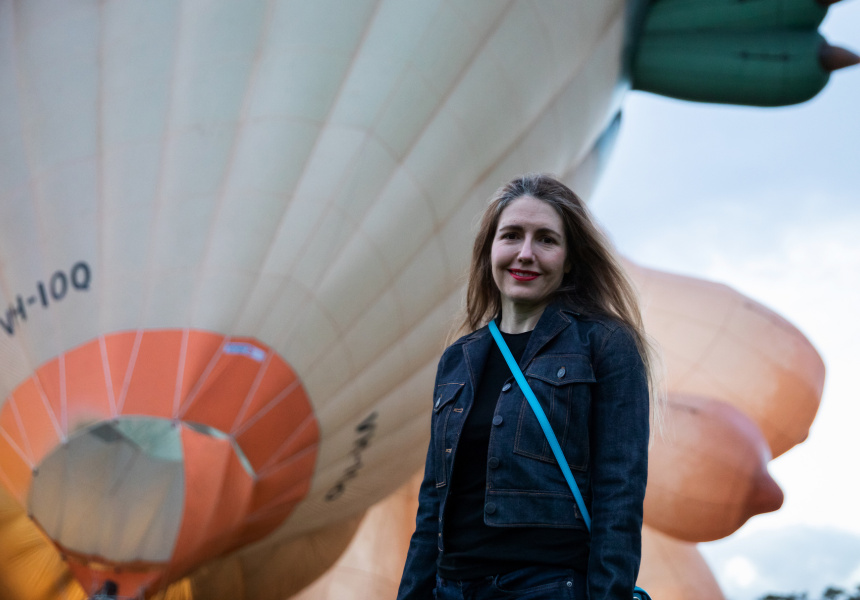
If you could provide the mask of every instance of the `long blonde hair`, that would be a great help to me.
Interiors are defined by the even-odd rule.
[[[474,331],[498,315],[501,309],[501,296],[493,278],[490,257],[492,245],[501,213],[516,199],[527,196],[546,202],[556,210],[562,220],[567,251],[567,263],[572,268],[564,276],[552,299],[561,299],[568,307],[584,315],[609,317],[623,324],[632,334],[646,370],[651,398],[651,414],[652,430],[662,430],[662,407],[666,400],[661,383],[661,362],[655,348],[645,332],[637,294],[611,244],[595,223],[584,202],[564,184],[548,174],[527,174],[513,180],[496,191],[485,210],[474,242],[467,290],[465,316],[460,330]]]

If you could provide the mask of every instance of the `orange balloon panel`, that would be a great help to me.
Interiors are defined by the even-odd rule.
[[[647,590],[653,598],[661,600],[726,600],[707,564],[694,544],[679,541],[645,526],[642,532],[642,560],[637,584]]]
[[[824,364],[811,343],[790,323],[769,309],[722,284],[651,270],[627,262],[625,266],[642,294],[647,330],[658,342],[665,358],[669,392],[716,398],[731,404],[753,419],[761,429],[775,458],[806,438],[820,402],[824,379]]]
[[[125,332],[102,336],[61,355],[37,369],[34,375],[13,391],[0,411],[0,478],[68,559],[73,573],[90,593],[109,579],[120,585],[120,594],[135,595],[142,589],[163,586],[204,562],[263,537],[283,522],[307,493],[315,465],[319,430],[304,389],[291,368],[267,347],[256,341],[185,329]]]
[[[667,410],[666,435],[656,439],[650,451],[648,480],[644,518],[647,525],[680,539],[690,541],[710,541],[729,535],[755,514],[777,510],[782,505],[783,493],[767,471],[770,451],[760,431],[754,422],[729,404],[699,397],[671,395]]]

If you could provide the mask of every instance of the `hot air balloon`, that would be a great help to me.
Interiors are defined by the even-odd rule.
[[[302,2],[56,3],[3,3],[0,15],[0,96],[3,102],[2,240],[3,372],[0,417],[0,480],[54,545],[89,594],[114,581],[121,596],[154,592],[209,561],[257,542],[288,540],[358,515],[398,487],[420,461],[424,416],[418,411],[450,312],[456,306],[467,217],[512,166],[571,171],[593,148],[617,113],[626,25],[622,1],[593,5],[504,3],[403,5],[397,2]],[[529,51],[509,42],[513,33],[535,43]]]
[[[651,527],[685,541],[699,542],[719,539],[733,533],[752,516],[776,510],[782,505],[783,493],[766,469],[771,455],[763,436],[755,423],[729,404],[704,398],[673,396],[669,398],[666,436],[654,444],[649,456],[649,484],[645,506],[645,520]]]
[[[517,171],[555,171],[585,190],[596,179],[618,127],[621,100],[635,78],[646,82],[647,44],[635,62],[646,2],[468,2],[193,0],[162,2],[10,0],[0,3],[0,478],[3,488],[0,548],[17,548],[31,558],[24,569],[9,556],[0,560],[0,583],[20,598],[82,597],[100,590],[125,596],[205,597],[215,587],[240,599],[256,573],[276,570],[283,575],[266,589],[275,599],[296,592],[328,568],[347,545],[365,510],[398,489],[422,461],[427,428],[423,402],[451,315],[457,311],[472,219],[490,192]],[[797,438],[793,430],[783,442],[776,432],[774,455]],[[305,557],[290,573],[281,565]]]
[[[682,600],[693,597],[709,600],[724,600],[724,596],[704,559],[694,544],[681,541],[652,529],[645,524],[642,534],[643,557],[638,582],[654,596],[671,600]]]
[[[357,600],[372,600],[380,598],[395,598],[414,525],[414,519],[418,504],[418,492],[423,472],[418,472],[399,489],[369,510],[362,521],[361,526],[349,547],[326,574],[293,598],[297,600],[331,600],[347,597]]]
[[[723,284],[648,269],[627,261],[627,269],[641,291],[648,331],[660,341],[667,364],[667,388],[677,394],[715,398],[731,404],[754,421],[761,430],[772,455],[778,456],[805,439],[819,406],[824,382],[824,365],[816,350],[799,330],[774,312]]]

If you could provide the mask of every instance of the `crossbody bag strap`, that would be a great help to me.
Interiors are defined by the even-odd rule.
[[[546,437],[549,444],[575,499],[588,530],[591,531],[591,520],[580,491],[549,422],[542,408],[527,382],[522,372],[510,351],[495,322],[491,320],[489,324],[489,329],[518,384],[534,412]]]

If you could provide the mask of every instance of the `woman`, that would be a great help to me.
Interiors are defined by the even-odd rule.
[[[639,566],[649,433],[649,395],[652,362],[635,295],[607,241],[595,226],[581,200],[562,183],[546,175],[524,175],[496,192],[485,211],[473,250],[464,327],[472,332],[445,349],[437,370],[430,441],[420,493],[418,513],[397,600],[452,599],[464,600],[585,598],[631,600]],[[547,415],[592,516],[590,535],[539,424],[485,325],[493,318]]]

